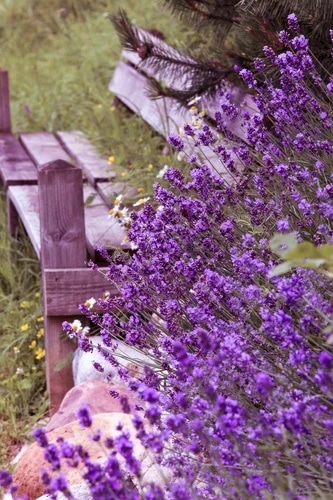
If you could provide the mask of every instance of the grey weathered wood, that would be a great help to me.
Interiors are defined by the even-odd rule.
[[[36,133],[25,133],[20,135],[20,139],[25,148],[36,165],[42,165],[49,162],[55,161],[59,159],[64,161],[71,162],[72,158],[66,153],[57,139],[52,133],[44,132],[38,132]]]
[[[76,163],[82,168],[84,175],[93,186],[95,186],[97,182],[107,180],[115,177],[115,173],[113,168],[108,162],[106,158],[101,156],[96,149],[82,132],[78,131],[62,131],[56,133],[56,136],[71,158],[75,159]]]
[[[11,131],[10,101],[9,84],[9,80],[8,71],[0,67],[0,133],[10,133]]]
[[[9,186],[7,193],[7,213],[8,227],[11,235],[15,236],[17,232],[17,216],[21,219],[31,242],[38,258],[40,258],[40,251],[41,247],[40,240],[40,224],[38,198],[38,189],[37,185],[21,185],[17,186]]]
[[[41,252],[42,274],[44,282],[44,272],[49,269],[83,268],[86,257],[85,234],[82,183],[82,173],[80,168],[60,159],[38,167],[39,199],[41,238]],[[44,315],[45,335],[46,367],[46,376],[50,402],[50,410],[52,414],[58,408],[64,396],[73,385],[71,365],[67,365],[57,372],[56,368],[61,360],[65,359],[73,350],[76,346],[69,340],[60,338],[64,317],[47,315]],[[48,299],[45,289],[43,295],[44,310],[47,310]]]
[[[192,117],[190,111],[180,106],[174,99],[168,98],[162,98],[155,100],[151,100],[148,95],[147,91],[149,84],[149,80],[134,68],[121,60],[116,67],[109,85],[109,90],[115,94],[122,102],[143,119],[155,130],[167,139],[171,133],[175,133],[179,134],[180,128],[186,123],[191,123]],[[210,147],[202,146],[199,154],[201,161],[211,166],[216,172],[225,177],[227,181],[231,181],[230,175],[224,166]],[[192,137],[184,136],[184,152],[189,155],[194,153],[194,146]],[[223,142],[223,138],[219,138],[220,142]]]
[[[138,53],[123,48],[122,55],[122,59],[134,67],[139,72],[151,78],[162,81],[167,85],[177,90],[184,90],[192,85],[188,78],[174,71],[167,73],[164,71],[159,71],[156,65],[152,65],[147,61],[141,59]],[[236,86],[230,86],[231,102],[239,106],[241,110],[254,114],[258,113],[258,109],[252,96]],[[150,40],[154,45],[159,47],[180,62],[185,56],[174,48],[169,46],[166,42],[156,37],[143,29],[138,29],[138,34],[141,40]],[[217,91],[216,95],[209,98],[204,97],[200,103],[201,108],[205,109],[208,117],[215,123],[215,113],[220,110],[220,98]],[[229,117],[225,116],[225,120],[228,130],[246,142],[246,136],[242,122],[241,116],[232,121]],[[187,62],[190,58],[186,56]]]
[[[37,171],[34,164],[18,140],[13,135],[6,133],[0,133],[0,176],[3,186],[7,189],[8,185],[27,184],[37,184]]]
[[[46,297],[45,306],[45,311],[47,315],[54,316],[61,316],[78,315],[78,305],[83,303],[92,297],[98,298],[102,296],[104,292],[108,292],[112,296],[116,296],[119,292],[107,279],[108,268],[101,268],[97,271],[86,268],[77,268],[73,269],[45,269],[43,275],[43,288]]]
[[[126,248],[127,246],[122,244],[126,234],[124,230],[114,218],[110,218],[108,212],[109,212],[103,200],[93,187],[88,184],[84,186],[84,198],[85,202],[92,194],[94,196],[92,202],[84,208],[86,228],[86,240],[89,253],[93,260],[96,256],[96,247],[100,246],[111,249],[114,248]]]

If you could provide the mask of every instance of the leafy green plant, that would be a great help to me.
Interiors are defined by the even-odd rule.
[[[333,244],[324,244],[320,246],[315,246],[312,242],[306,241],[299,243],[296,232],[287,234],[281,233],[276,234],[270,241],[270,247],[272,251],[284,260],[284,262],[274,267],[270,273],[270,277],[278,276],[298,267],[314,269],[321,273],[333,279]]]

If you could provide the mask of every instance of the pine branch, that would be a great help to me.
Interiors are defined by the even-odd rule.
[[[151,96],[155,98],[162,95],[175,98],[185,105],[196,95],[211,96],[222,86],[225,79],[242,86],[243,84],[233,69],[236,65],[253,70],[253,62],[255,58],[262,57],[262,47],[268,45],[279,53],[283,48],[276,33],[283,29],[287,29],[287,16],[294,11],[298,18],[301,30],[309,40],[311,50],[317,60],[319,73],[326,79],[333,71],[333,61],[331,55],[331,44],[329,28],[333,26],[333,0],[183,0],[164,0],[166,6],[188,23],[197,29],[196,44],[193,51],[190,45],[181,52],[146,32],[132,26],[125,12],[121,11],[111,18],[124,48],[137,53],[141,60],[141,66],[152,71],[158,80],[151,83]],[[268,76],[275,80],[278,76],[277,68],[268,69]],[[257,75],[260,82],[261,75]]]

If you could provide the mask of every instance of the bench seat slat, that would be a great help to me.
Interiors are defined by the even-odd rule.
[[[25,133],[20,135],[20,140],[36,165],[42,165],[57,160],[63,160],[69,162],[73,162],[72,158],[66,153],[57,139],[52,133],[44,132],[39,132],[37,133]]]
[[[5,133],[7,134],[0,134],[0,173],[1,181],[6,190],[9,185],[14,185],[26,183],[33,184],[37,184],[37,171],[35,166],[18,140],[13,135]]]
[[[82,132],[78,131],[63,131],[55,133],[63,147],[82,169],[85,176],[92,185],[95,186],[97,182],[106,180],[115,177],[115,173],[105,157],[101,156],[96,149]]]

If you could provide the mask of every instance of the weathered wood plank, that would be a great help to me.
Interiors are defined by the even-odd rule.
[[[128,245],[122,244],[126,234],[124,230],[116,220],[108,216],[108,209],[103,200],[93,187],[88,184],[84,186],[84,197],[85,203],[89,197],[94,196],[92,202],[84,208],[86,229],[86,240],[89,253],[93,259],[97,257],[96,247],[101,246],[110,249],[128,248]]]
[[[148,97],[146,92],[149,83],[148,79],[139,73],[132,67],[121,61],[120,61],[115,69],[112,79],[109,86],[109,90],[115,94],[123,102],[136,114],[141,117],[160,134],[166,137],[172,132],[176,131],[186,120],[186,110],[182,110],[176,109],[175,104],[169,99],[152,100]]]
[[[188,110],[182,107],[174,100],[170,98],[163,98],[155,100],[151,100],[147,94],[147,89],[149,84],[149,80],[135,70],[132,66],[120,61],[115,70],[108,89],[115,94],[119,99],[135,113],[141,117],[156,131],[166,138],[172,133],[179,133],[180,128],[186,123],[191,123],[193,117]],[[224,166],[210,147],[202,146],[200,150],[201,161],[209,165],[217,172],[224,177],[230,182],[231,178]],[[183,138],[185,145],[184,152],[189,155],[194,153],[193,138],[186,136]]]
[[[21,144],[13,135],[6,133],[0,133],[0,175],[2,183],[7,190],[8,185],[27,184],[37,184],[37,171],[35,166]]]
[[[43,274],[43,287],[46,296],[45,307],[46,314],[53,316],[65,316],[79,314],[78,305],[93,297],[97,298],[102,297],[103,293],[107,291],[112,296],[118,295],[118,290],[107,279],[108,268],[100,268],[97,272],[87,268],[77,269],[44,269]]]
[[[72,161],[71,157],[67,154],[57,139],[52,133],[44,132],[38,132],[36,133],[25,133],[20,135],[20,139],[33,161],[38,166],[57,160],[63,160],[68,162]]]
[[[83,268],[86,257],[85,232],[82,183],[82,172],[80,168],[61,160],[57,160],[38,167],[38,193],[40,213],[41,253],[42,275],[44,274],[44,269],[52,269]],[[57,410],[64,396],[73,385],[71,365],[66,365],[60,370],[56,370],[58,363],[74,350],[75,346],[70,340],[61,340],[60,335],[62,328],[63,317],[44,314],[46,363],[46,376],[50,402],[51,413]],[[43,292],[44,310],[47,310],[48,298],[45,289]]]
[[[8,211],[9,225],[11,233],[15,234],[16,230],[15,223],[16,218],[13,212],[15,210],[17,214],[21,219],[38,258],[40,258],[41,243],[40,242],[40,224],[38,198],[38,189],[37,185],[20,185],[18,186],[9,186],[7,193],[8,204],[10,202],[13,206]]]
[[[79,131],[65,131],[57,132],[56,135],[60,142],[71,158],[74,158],[76,162],[82,169],[85,176],[90,183],[95,186],[97,182],[107,180],[115,177],[115,173],[111,166],[108,162],[106,158],[101,156],[96,149],[83,133]]]
[[[171,71],[167,74],[158,70],[157,66],[153,66],[141,59],[137,53],[123,48],[122,54],[122,58],[149,77],[165,82],[165,84],[172,87],[177,90],[182,90],[190,87],[191,83],[188,78],[175,71]],[[230,88],[231,98],[231,102],[237,105],[244,111],[254,114],[258,112],[258,108],[255,104],[252,96],[236,86]],[[156,45],[179,61],[185,56],[162,40],[154,36],[143,29],[139,29],[138,32],[142,40],[151,40]],[[203,98],[199,105],[205,109],[208,117],[215,123],[215,112],[221,111],[220,104],[220,98],[217,91],[216,97]],[[227,116],[225,116],[226,125],[229,131],[245,141],[246,137],[241,116],[233,121]],[[190,58],[186,57],[187,61]]]
[[[9,80],[8,71],[0,67],[0,133],[10,133],[11,131],[10,103]]]

